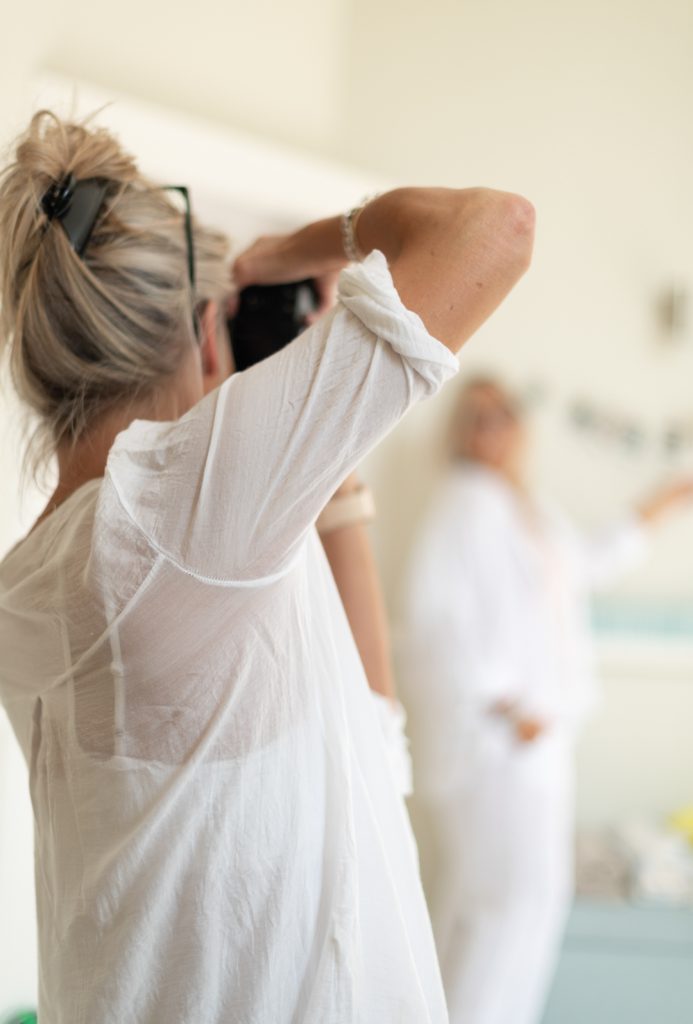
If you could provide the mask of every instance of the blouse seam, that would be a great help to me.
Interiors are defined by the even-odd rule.
[[[137,520],[124,498],[112,473],[108,471],[108,475],[122,509],[135,527],[151,546],[157,554],[181,572],[205,584],[225,588],[255,588],[267,586],[282,579],[292,571],[302,556],[305,538],[301,542],[295,555],[291,558],[286,566],[279,572],[248,580],[235,580],[205,575],[196,571],[182,563],[150,536]]]

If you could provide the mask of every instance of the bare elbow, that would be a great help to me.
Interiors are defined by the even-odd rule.
[[[534,241],[536,214],[533,204],[522,196],[515,194],[506,194],[503,217],[505,233],[522,269],[526,270],[530,265]]]
[[[518,194],[488,189],[476,189],[469,193],[474,202],[478,228],[481,236],[485,238],[494,255],[499,268],[513,276],[518,276],[525,272],[530,264],[534,240],[535,222],[535,208],[526,198]]]
[[[531,240],[533,239],[536,219],[536,213],[533,204],[523,196],[516,194],[508,194],[508,204],[509,208],[508,215],[515,233],[519,236]]]

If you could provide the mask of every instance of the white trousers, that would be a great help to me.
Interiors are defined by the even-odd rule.
[[[436,832],[437,861],[431,898],[432,917],[452,1024],[539,1024],[554,971],[573,890],[573,752],[571,739],[558,733],[548,734],[529,745],[519,745],[507,730],[493,730],[481,739],[471,759],[470,773],[462,789],[433,802],[428,811]]]

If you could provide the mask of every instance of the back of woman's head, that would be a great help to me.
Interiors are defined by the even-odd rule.
[[[193,306],[209,300],[224,301],[229,288],[227,239],[192,222],[196,285],[194,297],[190,286],[184,216],[165,190],[147,180],[109,132],[83,123],[66,123],[48,111],[35,114],[26,133],[17,142],[14,160],[0,177],[0,344],[9,347],[11,373],[19,395],[39,418],[34,450],[35,461],[65,442],[74,442],[101,413],[154,392],[178,369],[187,350],[194,343]],[[76,182],[95,179],[106,189],[88,244],[81,256],[75,251],[58,216],[50,217],[42,207],[44,195],[71,174]]]

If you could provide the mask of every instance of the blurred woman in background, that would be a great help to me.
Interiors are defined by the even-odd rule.
[[[591,590],[630,566],[644,549],[646,528],[693,491],[691,481],[668,487],[605,530],[587,537],[527,487],[524,460],[527,437],[520,407],[512,395],[493,379],[477,378],[463,388],[453,422],[451,466],[415,549],[407,598],[404,692],[413,725],[415,788],[434,830],[438,859],[431,897],[432,915],[452,1024],[537,1024],[541,1016],[573,890],[573,754],[576,732],[595,699],[587,602]]]

